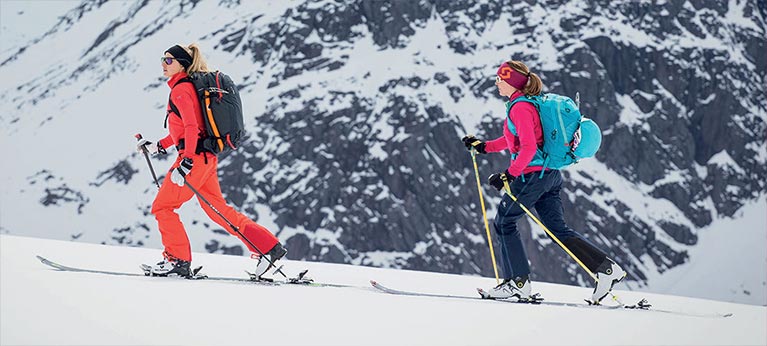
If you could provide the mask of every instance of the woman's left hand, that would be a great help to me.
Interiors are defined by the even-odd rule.
[[[503,189],[505,185],[504,182],[508,182],[510,185],[514,181],[515,177],[510,174],[506,171],[501,172],[492,174],[488,178],[488,183],[499,191]]]
[[[171,174],[171,181],[175,184],[184,187],[185,183],[186,176],[191,172],[193,165],[193,160],[190,158],[184,158],[176,169],[173,170]]]

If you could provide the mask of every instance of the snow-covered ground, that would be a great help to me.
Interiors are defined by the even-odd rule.
[[[381,293],[369,288],[368,281],[374,279],[393,287],[445,293],[471,295],[477,287],[491,287],[495,279],[320,263],[285,261],[287,272],[308,268],[317,281],[350,284],[361,288],[271,287],[240,283],[137,277],[127,277],[55,271],[41,264],[34,255],[41,255],[68,265],[116,271],[137,272],[139,263],[157,260],[161,251],[154,249],[107,246],[4,235],[0,235],[0,344],[76,344],[80,345],[151,344],[211,344],[408,345],[579,344],[625,345],[650,344],[679,345],[763,345],[767,343],[767,307],[637,292],[617,291],[622,299],[630,302],[645,297],[659,309],[686,311],[701,314],[733,312],[731,317],[723,318],[683,316],[659,312],[523,305],[484,301],[398,296]],[[253,261],[243,257],[195,253],[194,264],[203,266],[208,274],[218,276],[244,276],[243,270],[254,267]],[[540,283],[533,287],[549,300],[576,302],[590,295],[587,288]]]
[[[652,283],[649,287],[640,289],[653,292],[703,298],[714,298],[720,300],[752,304],[767,305],[767,214],[767,196],[763,196],[757,200],[743,206],[732,219],[726,218],[719,219],[699,231],[699,243],[690,249],[690,261],[661,274],[655,270],[648,280]]]
[[[152,0],[140,14],[127,20],[139,2],[120,1],[92,7],[82,18],[57,24],[66,13],[82,4],[78,1],[26,1],[0,0],[0,61],[4,61],[23,48],[24,53],[1,69],[4,83],[0,90],[8,102],[0,102],[0,145],[10,156],[0,172],[0,233],[91,242],[118,241],[111,237],[116,229],[131,230],[130,240],[151,247],[161,245],[155,220],[147,211],[155,192],[143,157],[133,153],[134,133],[141,132],[148,138],[158,138],[165,133],[161,125],[167,93],[156,56],[172,43],[198,41],[206,48],[209,60],[238,81],[250,76],[254,84],[243,93],[243,103],[250,108],[251,118],[263,112],[272,99],[309,79],[330,83],[330,89],[376,93],[384,82],[402,77],[417,77],[429,81],[439,71],[455,81],[462,80],[463,67],[494,66],[498,44],[510,51],[527,46],[527,41],[514,41],[507,26],[496,25],[475,41],[479,42],[477,55],[455,55],[440,47],[449,47],[444,21],[437,16],[431,19],[411,37],[408,46],[400,49],[380,49],[369,39],[350,42],[347,50],[327,49],[322,53],[345,64],[336,71],[305,71],[302,75],[282,80],[280,86],[268,87],[276,66],[257,66],[248,54],[231,54],[215,47],[222,37],[210,34],[218,28],[196,25],[215,16],[227,34],[249,24],[259,28],[247,34],[257,36],[294,4],[282,1],[254,1],[234,10],[224,10],[217,1],[201,2],[194,10],[177,17],[168,3]],[[649,279],[639,289],[653,292],[765,305],[767,301],[767,200],[764,195],[743,207],[733,218],[714,215],[714,222],[702,229],[693,228],[700,241],[691,247],[669,238],[656,222],[664,219],[691,226],[681,209],[665,199],[651,197],[654,186],[635,186],[597,160],[583,161],[577,169],[589,174],[590,178],[571,175],[585,185],[603,183],[614,193],[588,197],[608,213],[618,214],[612,205],[616,197],[631,208],[632,214],[657,229],[658,240],[668,246],[689,251],[689,262],[661,273],[650,258],[639,258]],[[485,113],[498,111],[499,101],[468,96],[455,102],[442,83],[431,82],[423,87],[436,101],[445,102],[469,132],[474,132]],[[264,204],[252,204],[257,211],[259,223],[276,232],[285,243],[293,233],[336,245],[338,234],[333,230],[278,226],[278,213]],[[139,171],[130,184],[112,180],[103,183],[100,174],[122,160]],[[239,239],[207,231],[191,240],[194,247],[200,249],[213,238],[223,246],[240,246]],[[630,97],[618,95],[624,108],[622,123],[630,125],[646,117]],[[372,252],[357,260],[382,265],[413,255],[406,252]],[[622,37],[654,45],[649,38],[616,20],[613,24]],[[186,222],[208,219],[195,201],[184,206],[180,213]],[[741,169],[725,151],[714,156],[708,163]],[[379,128],[381,138],[389,138],[401,130],[388,126],[384,117],[374,127]],[[325,94],[325,87],[301,91],[304,101]],[[173,23],[145,38],[137,34],[171,19]],[[121,49],[126,53],[117,63],[101,58]],[[728,16],[741,12],[746,2],[733,1]],[[51,97],[42,98],[34,88],[51,87]],[[97,48],[93,44],[110,26],[114,29]],[[157,172],[166,171],[170,162],[153,161]],[[288,110],[303,107],[303,100],[287,101]],[[320,106],[326,113],[343,105],[329,102]],[[358,78],[373,62],[377,67],[368,78]],[[52,203],[43,203],[50,189],[58,192]],[[542,61],[547,69],[557,68],[556,59]],[[250,119],[251,133],[266,130]],[[554,52],[545,48],[540,55],[554,57]],[[378,150],[373,154],[383,159],[389,154]],[[513,22],[506,11],[501,22]],[[738,18],[731,22],[750,23],[750,19]],[[372,113],[378,113],[388,105],[384,102]],[[265,173],[242,172],[259,178]],[[313,35],[309,40],[321,42],[322,38]],[[81,132],[97,125],[98,131]],[[370,35],[361,25],[359,34]],[[107,118],[101,110],[110,109]],[[101,126],[106,118],[110,126]]]

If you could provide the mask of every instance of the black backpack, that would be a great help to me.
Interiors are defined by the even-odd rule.
[[[186,82],[192,83],[196,91],[202,110],[205,127],[205,132],[200,134],[200,138],[198,142],[197,153],[206,152],[217,154],[230,149],[236,149],[244,135],[243,115],[241,99],[236,86],[229,76],[219,71],[213,72],[198,72],[179,80],[174,86]],[[177,107],[169,100],[170,109],[176,114],[180,115]],[[167,115],[165,125],[167,128]]]

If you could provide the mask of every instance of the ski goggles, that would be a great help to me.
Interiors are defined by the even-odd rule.
[[[166,65],[171,65],[173,62],[173,60],[177,60],[180,62],[178,63],[187,62],[187,60],[185,59],[176,58],[172,57],[161,57],[161,62],[165,64]]]

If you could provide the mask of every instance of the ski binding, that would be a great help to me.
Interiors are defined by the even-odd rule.
[[[536,293],[530,296],[525,298],[521,297],[513,297],[501,299],[497,298],[493,298],[489,296],[489,295],[485,290],[481,288],[477,288],[478,293],[482,299],[505,301],[520,303],[535,304],[539,304],[545,299],[539,294],[541,293]],[[512,299],[517,299],[515,300]]]

